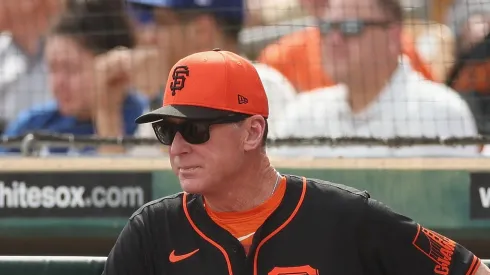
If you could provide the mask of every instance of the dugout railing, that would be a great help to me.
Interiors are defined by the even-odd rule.
[[[474,145],[485,145],[490,144],[490,136],[477,135],[479,136],[457,137],[400,137],[386,138],[355,136],[353,137],[318,137],[298,138],[294,137],[284,138],[267,138],[268,147],[316,145],[343,146],[361,145],[366,146],[405,147],[419,145],[461,146]],[[41,133],[29,133],[21,136],[9,137],[0,137],[0,148],[8,148],[19,149],[23,156],[36,156],[43,147],[79,148],[90,147],[95,147],[107,145],[114,145],[126,147],[151,146],[160,146],[159,141],[154,138],[121,137],[115,138],[103,138],[95,136],[79,136],[71,134]]]
[[[104,257],[78,257],[56,256],[52,257],[42,256],[0,256],[0,274],[5,275],[75,275],[101,275],[106,258]],[[488,266],[490,266],[490,259],[486,259],[482,261]]]

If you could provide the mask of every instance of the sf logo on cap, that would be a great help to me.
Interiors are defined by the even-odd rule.
[[[172,92],[172,96],[176,96],[176,91],[179,91],[183,89],[185,85],[185,81],[187,76],[189,76],[189,71],[188,66],[187,66],[181,65],[183,66],[176,66],[174,70],[172,76],[173,81],[170,84],[170,89]]]

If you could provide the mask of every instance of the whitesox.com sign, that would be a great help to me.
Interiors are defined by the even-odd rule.
[[[482,172],[474,173],[470,173],[470,217],[473,219],[490,219],[490,173]]]
[[[127,217],[144,204],[152,199],[151,184],[151,173],[34,173],[23,174],[12,174],[0,175],[0,217],[112,217],[116,216]]]
[[[25,182],[20,182],[14,181],[10,186],[6,186],[4,182],[0,182],[0,208],[55,208],[77,208],[92,207],[99,208],[110,207],[114,208],[121,207],[137,207],[144,204],[144,190],[140,187],[120,187],[114,186],[107,188],[99,186],[93,188],[91,193],[87,196],[84,186],[58,186],[60,187],[46,186],[42,187],[34,186],[27,187]]]

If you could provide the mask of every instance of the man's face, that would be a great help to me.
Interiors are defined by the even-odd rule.
[[[173,141],[169,148],[170,161],[173,171],[178,177],[183,190],[190,193],[207,194],[211,194],[215,192],[219,192],[219,183],[227,182],[233,180],[233,175],[237,174],[244,159],[244,130],[239,123],[231,123],[227,124],[219,124],[211,125],[209,129],[210,137],[207,142],[200,144],[192,144],[185,140],[181,133],[177,132]],[[169,119],[169,122],[179,124],[185,121],[181,119]]]
[[[400,43],[400,27],[392,24],[388,14],[382,10],[376,0],[329,0],[323,14],[319,19],[320,29],[322,33],[322,60],[323,66],[329,76],[336,82],[348,83],[357,79],[362,75],[370,72],[375,73],[376,66],[383,66],[390,51],[390,46],[396,45]]]
[[[461,35],[460,39],[458,39],[459,51],[462,52],[466,52],[472,48],[475,45],[483,41],[483,39],[487,36],[490,31],[490,16],[486,14],[487,15],[479,14],[475,14],[468,19],[466,23],[462,26],[460,31]]]
[[[299,2],[302,8],[310,15],[316,17],[323,16],[322,12],[328,3],[329,0],[300,0]]]
[[[94,77],[93,73],[94,69],[94,55],[82,48],[79,44],[69,37],[55,35],[48,38],[45,50],[45,55],[48,68],[48,76],[51,88],[59,106],[59,110],[63,115],[80,117],[86,115],[90,110],[92,90],[93,90]]]

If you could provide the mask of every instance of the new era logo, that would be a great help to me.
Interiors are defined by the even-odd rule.
[[[246,104],[248,103],[248,99],[245,97],[241,95],[238,95],[238,104]]]

